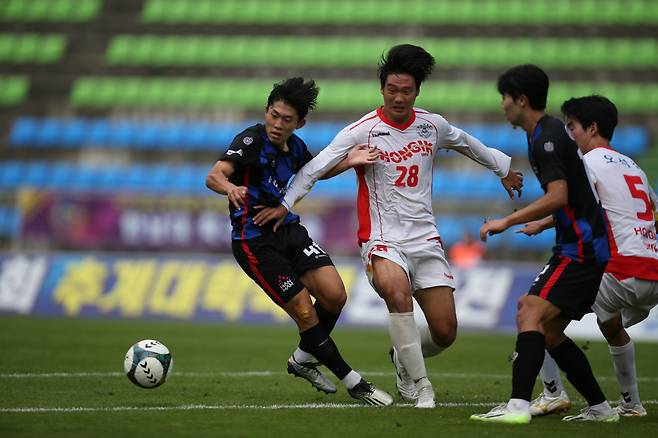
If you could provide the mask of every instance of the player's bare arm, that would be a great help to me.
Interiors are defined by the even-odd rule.
[[[482,241],[486,241],[488,235],[498,234],[506,230],[510,227],[514,225],[531,222],[542,219],[551,214],[558,209],[567,205],[568,201],[568,188],[566,180],[556,180],[548,183],[546,194],[527,206],[501,219],[487,221],[480,229],[480,237]]]
[[[514,199],[514,191],[516,191],[519,198],[520,198],[522,194],[523,180],[523,175],[520,171],[510,168],[508,175],[500,179],[503,186],[509,195],[510,199]]]
[[[553,227],[555,223],[554,217],[552,215],[537,221],[532,221],[525,224],[523,228],[516,230],[515,233],[522,233],[528,236],[533,236],[539,234],[545,230]]]
[[[247,188],[243,186],[236,186],[228,180],[228,177],[233,174],[235,169],[233,164],[227,161],[223,161],[219,160],[212,168],[206,177],[206,186],[217,193],[226,195],[231,203],[237,208],[241,208],[245,200],[247,192]]]

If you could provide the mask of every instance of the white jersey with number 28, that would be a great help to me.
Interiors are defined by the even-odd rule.
[[[500,177],[506,176],[509,170],[511,158],[496,149],[489,148],[473,137],[448,123],[442,116],[419,109],[415,109],[408,121],[401,125],[387,119],[380,108],[367,114],[356,122],[344,128],[325,149],[299,171],[287,191],[284,201],[290,207],[310,190],[315,181],[341,161],[353,147],[362,143],[379,149],[379,158],[375,164],[356,168],[358,183],[357,207],[359,224],[358,237],[359,242],[374,240],[385,242],[403,242],[412,240],[433,238],[439,236],[432,209],[432,173],[434,156],[441,147],[456,150],[491,170]]]

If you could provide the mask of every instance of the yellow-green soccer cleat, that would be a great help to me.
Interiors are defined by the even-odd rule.
[[[481,414],[475,414],[471,415],[470,419],[476,421],[507,424],[528,424],[531,420],[531,416],[528,412],[524,413],[513,412],[508,409],[506,404],[502,404],[495,407],[487,413]]]

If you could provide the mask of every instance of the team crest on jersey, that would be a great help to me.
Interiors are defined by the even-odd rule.
[[[249,145],[253,143],[253,137],[244,137],[243,139],[243,143],[248,146]]]
[[[544,150],[547,152],[553,152],[554,150],[554,144],[551,142],[549,141],[544,143]]]
[[[429,138],[431,135],[431,130],[432,126],[427,123],[423,123],[425,124],[418,125],[416,129],[417,129],[417,131],[418,135],[424,138]]]

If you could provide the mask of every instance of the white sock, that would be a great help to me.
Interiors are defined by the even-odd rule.
[[[427,376],[425,365],[420,343],[420,335],[416,326],[413,312],[405,313],[389,313],[389,333],[394,347],[400,360],[411,378],[416,382]]]
[[[314,356],[298,347],[297,348],[293,353],[292,355],[294,359],[297,363],[300,363],[318,362],[316,358]]]
[[[638,391],[637,381],[634,344],[631,339],[626,345],[620,346],[609,346],[609,350],[612,357],[617,380],[619,384],[622,397],[625,403],[640,403],[639,390]]]
[[[432,338],[430,330],[428,326],[425,325],[419,328],[421,346],[423,357],[430,357],[435,356],[442,352],[447,347],[442,347],[436,344]]]
[[[346,388],[351,389],[355,386],[360,382],[362,378],[360,374],[353,370],[352,370],[341,380],[346,387]]]
[[[603,402],[589,407],[592,409],[599,412],[608,412],[612,410],[611,406],[609,404],[607,400]]]
[[[545,352],[544,361],[540,373],[544,389],[544,395],[552,397],[559,396],[564,389],[563,383],[562,383],[559,369],[555,361],[546,350]]]
[[[508,401],[507,407],[509,411],[517,413],[529,413],[529,406],[530,402],[526,400],[513,398]]]

